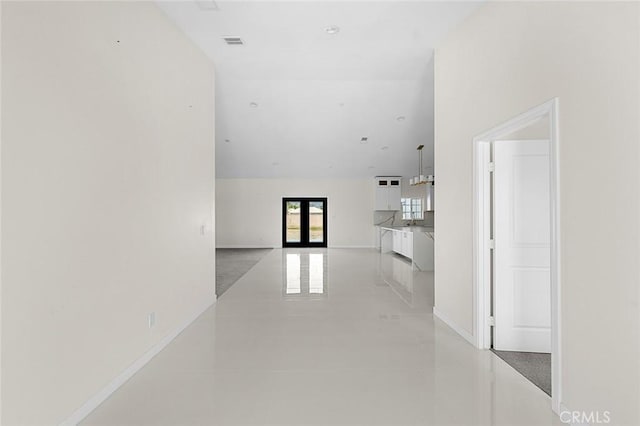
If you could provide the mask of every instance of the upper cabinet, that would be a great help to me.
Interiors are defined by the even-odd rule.
[[[374,206],[375,210],[401,210],[401,177],[397,176],[393,176],[389,177],[375,177],[375,202]]]

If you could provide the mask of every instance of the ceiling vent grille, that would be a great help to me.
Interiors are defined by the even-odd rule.
[[[224,36],[223,39],[228,45],[244,45],[244,44],[243,40],[239,37],[231,36]]]
[[[196,0],[196,3],[198,7],[202,10],[207,11],[212,11],[210,10],[217,11],[218,7],[217,3],[213,0]]]

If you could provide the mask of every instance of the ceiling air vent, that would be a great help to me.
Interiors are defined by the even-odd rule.
[[[240,37],[230,36],[224,36],[223,39],[228,45],[243,45],[244,43]]]
[[[196,3],[199,8],[204,11],[209,11],[214,10],[212,11],[217,11],[218,9],[217,3],[213,0],[196,0]]]

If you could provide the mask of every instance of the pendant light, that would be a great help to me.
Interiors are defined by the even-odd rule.
[[[417,147],[417,150],[419,153],[418,174],[410,179],[410,185],[415,185],[422,184],[427,182],[427,178],[426,177],[423,173],[423,164],[422,151],[424,147],[422,144]]]

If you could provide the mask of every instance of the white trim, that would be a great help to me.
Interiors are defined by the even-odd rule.
[[[67,426],[76,425],[85,418],[116,391],[120,387],[124,384],[179,335],[183,331],[208,309],[216,304],[216,298],[214,294],[214,299],[199,309],[182,324],[167,335],[133,363],[123,371],[104,387],[88,400],[69,417],[59,424],[61,426]]]
[[[283,248],[281,245],[276,247],[272,246],[254,245],[217,245],[216,248],[225,249],[261,248],[268,249],[279,249]],[[333,245],[326,248],[347,249],[377,249],[374,245]],[[288,247],[291,248],[296,248],[294,247]]]
[[[551,261],[550,265],[551,271],[551,316],[552,377],[552,410],[559,414],[561,410],[562,401],[561,360],[562,339],[561,328],[561,308],[562,304],[561,295],[561,241],[560,222],[561,218],[560,175],[560,152],[559,147],[560,139],[558,115],[559,111],[559,100],[555,98],[549,108],[550,128],[550,192],[551,214],[550,222],[551,228]]]
[[[281,248],[282,247],[277,247],[266,245],[216,245],[215,248],[218,249],[218,248],[223,249],[241,249],[245,248],[250,249],[254,248],[267,249]]]
[[[2,364],[2,302],[2,295],[3,289],[1,275],[0,273],[0,367]],[[2,189],[2,178],[1,161],[0,162],[0,225],[2,222],[1,218],[2,216],[2,195],[1,197]],[[0,379],[0,424],[2,421],[2,384],[1,386],[2,381]],[[2,271],[2,261],[1,263],[2,256],[1,241],[2,233],[1,224],[0,227],[0,271]],[[1,160],[2,144],[2,121],[0,118],[0,160]],[[2,99],[1,95],[2,93],[2,77],[1,79],[2,71],[0,66],[0,99]],[[0,5],[0,23],[2,18],[2,5]],[[0,46],[2,45],[1,41],[2,37],[1,35],[2,31],[0,31]],[[1,108],[1,101],[0,104],[0,117],[2,117]],[[1,57],[1,46],[0,48],[0,59]]]
[[[490,199],[484,195],[489,193],[491,183],[489,167],[491,156],[491,147],[489,142],[479,141],[473,146],[474,152],[473,172],[474,176],[473,231],[473,247],[478,248],[474,250],[473,263],[474,276],[473,295],[473,305],[477,309],[474,322],[474,345],[481,349],[488,349],[491,333],[491,329],[488,321],[490,314],[489,304],[485,301],[490,300],[490,286],[480,286],[477,280],[481,277],[485,281],[490,281],[490,216],[483,214],[490,209]],[[484,330],[478,330],[481,326]]]
[[[482,349],[488,349],[490,345],[490,329],[486,321],[490,307],[490,256],[486,237],[489,233],[489,222],[487,204],[489,189],[487,182],[489,164],[485,160],[488,147],[491,141],[519,130],[547,116],[549,117],[550,160],[551,244],[551,334],[552,368],[552,409],[558,415],[561,411],[562,392],[561,373],[561,293],[560,270],[561,266],[560,251],[560,196],[559,155],[558,98],[554,98],[478,136],[473,138],[474,172],[473,224],[474,230],[473,252],[474,310],[474,345]]]
[[[463,328],[461,327],[441,312],[435,307],[433,309],[433,315],[436,317],[461,336],[467,341],[471,344],[475,346],[475,340],[472,334],[471,334]]]
[[[327,248],[344,249],[376,249],[376,247],[372,245],[364,246],[366,245],[360,246],[354,246],[346,245],[344,246],[330,246]]]

